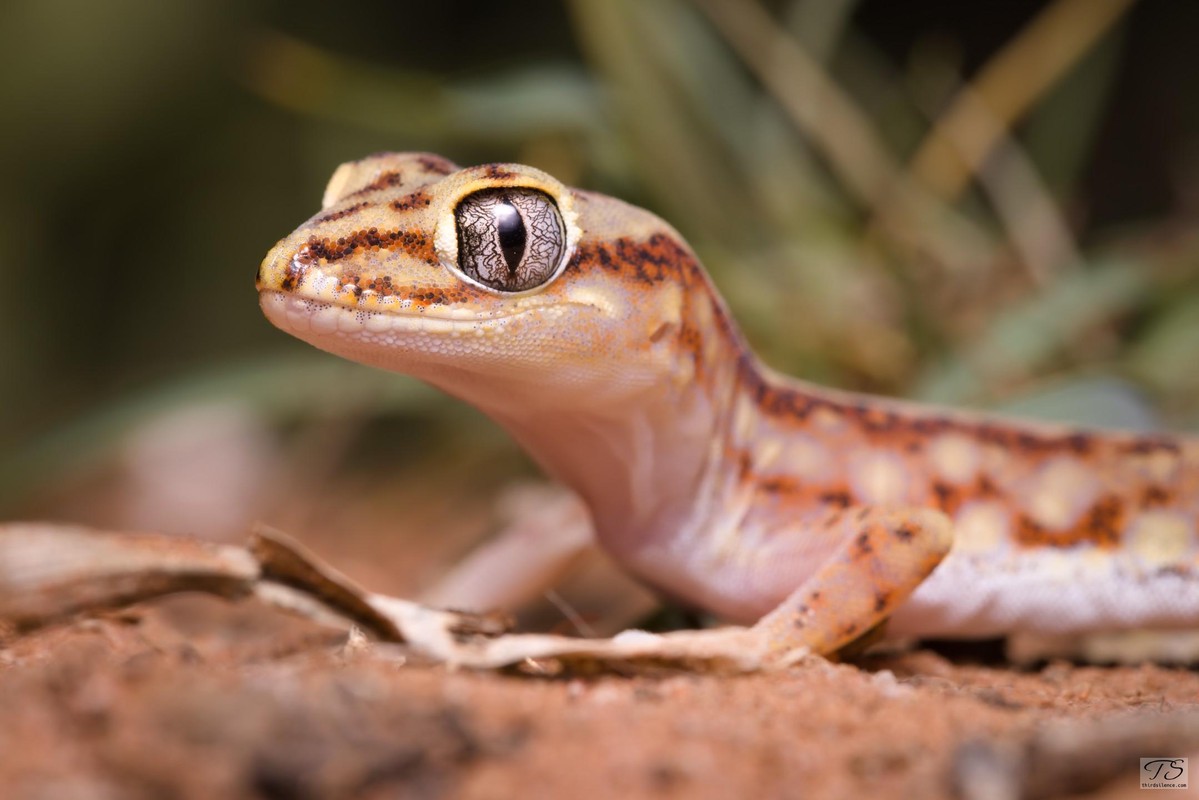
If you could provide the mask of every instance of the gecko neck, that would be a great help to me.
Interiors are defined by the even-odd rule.
[[[589,405],[575,398],[569,404],[556,397],[544,399],[546,386],[539,386],[533,398],[526,387],[488,381],[486,398],[471,391],[480,384],[477,378],[442,373],[424,378],[442,390],[474,404],[509,432],[549,475],[579,493],[590,510],[598,538],[607,550],[635,569],[648,545],[667,546],[688,532],[703,529],[707,518],[723,507],[723,498],[711,488],[727,482],[722,479],[731,466],[726,457],[732,410],[741,386],[737,356],[728,351],[737,343],[722,340],[699,370],[689,361],[681,368],[691,376],[667,375],[617,402],[596,402]]]

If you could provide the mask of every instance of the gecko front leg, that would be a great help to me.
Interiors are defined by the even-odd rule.
[[[636,657],[663,660],[724,662],[749,670],[786,668],[807,654],[832,655],[882,624],[933,571],[951,549],[953,537],[950,519],[939,511],[921,508],[893,510],[861,506],[830,510],[787,530],[778,547],[755,562],[742,562],[744,570],[735,584],[754,584],[764,594],[777,595],[790,577],[793,588],[778,605],[752,625],[636,636],[611,640],[615,646],[631,644],[637,648]]]
[[[750,627],[730,627],[684,634],[685,639],[701,638],[711,653],[726,651],[733,660],[752,650],[764,665],[785,665],[804,652],[831,655],[886,620],[937,566],[951,548],[952,534],[950,520],[939,511],[917,508],[895,511],[864,507],[831,510],[810,520],[786,538],[790,542],[835,538],[824,560],[774,609]],[[570,561],[591,544],[588,521],[577,498],[556,487],[538,487],[522,499],[544,501],[534,525],[523,512],[496,541],[474,553],[423,599],[435,606],[489,610],[499,607],[517,607],[554,584],[563,561]],[[672,658],[678,634],[662,637],[662,658]],[[783,554],[775,552],[770,560],[792,561]],[[805,552],[794,563],[809,562],[811,553]]]
[[[508,490],[500,499],[501,528],[490,540],[473,551],[422,595],[421,600],[431,606],[483,612],[522,607],[554,587],[595,546],[593,528],[587,510],[577,495],[560,486],[540,484],[519,486]]]
[[[825,530],[842,528],[847,535],[829,558],[786,599],[751,628],[754,635],[761,638],[770,658],[804,648],[820,654],[832,654],[882,622],[927,578],[950,550],[953,536],[949,519],[938,511],[920,508],[891,511],[862,507],[832,512],[817,524]]]

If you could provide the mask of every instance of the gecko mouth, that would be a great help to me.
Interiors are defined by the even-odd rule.
[[[259,293],[260,306],[267,317],[276,326],[295,334],[306,333],[321,335],[346,334],[382,335],[393,332],[414,333],[439,333],[459,335],[476,331],[480,333],[503,324],[507,320],[528,314],[532,309],[481,317],[477,312],[466,309],[440,308],[433,312],[420,305],[411,305],[408,309],[398,304],[377,310],[348,306],[326,300],[308,298],[281,290],[263,289]]]

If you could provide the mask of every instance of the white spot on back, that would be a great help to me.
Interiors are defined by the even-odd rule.
[[[784,452],[784,462],[788,468],[796,477],[815,481],[829,479],[831,470],[835,468],[832,456],[826,447],[819,443],[815,438],[806,436],[795,436],[787,441]]]
[[[1074,458],[1062,457],[1051,461],[1032,475],[1025,486],[1024,509],[1034,522],[1048,530],[1062,530],[1071,527],[1086,510],[1091,507],[1100,490],[1100,483],[1093,473]]]
[[[766,439],[756,445],[754,453],[754,468],[760,472],[764,471],[775,464],[784,449],[782,443],[775,439]]]
[[[1004,504],[994,501],[977,501],[966,504],[959,509],[954,519],[954,549],[961,552],[972,553],[994,552],[1002,549],[1009,540],[1011,525],[1011,514]]]
[[[978,445],[966,435],[951,433],[937,437],[931,444],[928,451],[932,466],[939,476],[952,483],[963,484],[972,481],[977,474],[981,461],[981,455]]]
[[[1126,545],[1129,551],[1148,565],[1157,567],[1185,562],[1193,552],[1196,544],[1194,524],[1180,512],[1164,510],[1151,510],[1140,514],[1131,521]]]
[[[810,424],[814,427],[828,433],[832,433],[843,432],[847,426],[847,422],[843,414],[826,407],[819,407],[812,412],[809,418]]]
[[[895,506],[906,502],[911,482],[903,460],[893,453],[878,451],[866,451],[854,456],[849,470],[852,488],[859,501],[866,505]]]

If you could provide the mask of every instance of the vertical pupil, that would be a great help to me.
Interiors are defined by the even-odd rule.
[[[493,209],[500,247],[510,272],[515,274],[524,254],[527,237],[527,232],[522,218],[516,207],[506,200],[501,200]]]

